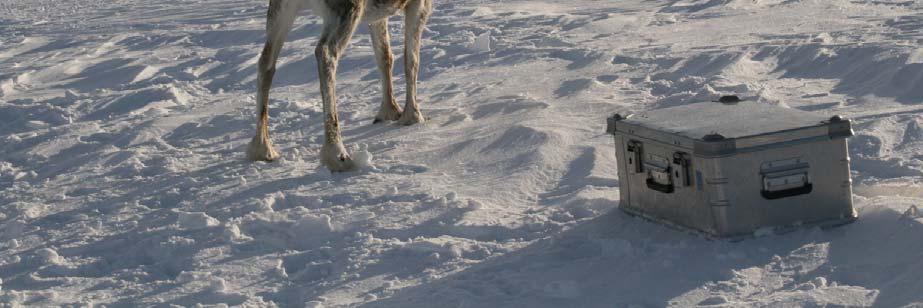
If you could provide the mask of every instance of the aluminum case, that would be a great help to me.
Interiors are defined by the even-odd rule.
[[[741,101],[733,97],[723,97],[719,102],[705,102],[654,110],[629,116],[615,115],[608,119],[607,131],[614,135],[620,186],[620,208],[628,213],[682,228],[701,232],[713,238],[735,238],[751,236],[759,230],[784,230],[804,225],[838,225],[854,221],[858,217],[852,203],[847,138],[852,135],[850,121],[836,116],[832,117],[753,101]]]

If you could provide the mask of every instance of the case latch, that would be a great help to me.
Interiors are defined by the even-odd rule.
[[[665,193],[670,193],[674,192],[676,186],[685,187],[692,185],[690,166],[691,164],[691,158],[689,154],[684,152],[674,152],[672,157],[665,157],[651,153],[651,154],[644,153],[643,142],[635,140],[629,140],[626,145],[627,157],[626,163],[629,169],[636,173],[646,173],[647,177],[646,184],[648,188]]]
[[[643,151],[643,147],[641,142],[636,140],[632,140],[627,143],[627,152],[629,152],[627,156],[627,165],[632,166],[635,173],[640,173],[644,171],[642,159]]]
[[[676,152],[673,156],[673,172],[676,179],[676,183],[685,187],[691,185],[691,180],[690,167],[691,161],[689,153],[680,152]]]
[[[774,161],[761,164],[762,188],[761,195],[768,200],[777,199],[810,193],[813,187],[810,181],[809,172],[809,166],[807,162],[803,162],[800,157]]]

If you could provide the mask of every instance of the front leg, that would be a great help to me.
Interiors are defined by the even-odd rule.
[[[342,142],[336,105],[336,71],[339,59],[346,47],[359,22],[363,9],[363,1],[343,1],[335,3],[336,7],[330,7],[333,16],[325,19],[322,33],[315,51],[317,60],[325,123],[325,139],[320,155],[321,162],[333,172],[354,170],[356,166]]]
[[[279,154],[275,149],[269,135],[269,96],[277,60],[283,44],[296,16],[301,7],[299,1],[285,0],[272,0],[268,9],[266,30],[267,38],[258,63],[258,93],[257,97],[258,111],[257,132],[247,147],[247,156],[250,160],[261,161],[272,161],[278,158]]]
[[[424,122],[424,118],[420,110],[417,100],[416,85],[418,76],[420,48],[421,48],[422,33],[426,22],[432,10],[432,0],[411,0],[405,9],[405,46],[404,50],[406,83],[406,101],[403,113],[398,123],[404,125],[410,125]]]

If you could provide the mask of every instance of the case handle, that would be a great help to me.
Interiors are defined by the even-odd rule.
[[[806,194],[812,192],[813,188],[808,175],[809,165],[800,158],[788,159],[764,163],[761,167],[762,181],[762,187],[761,194],[765,199],[772,200]]]
[[[804,186],[782,190],[774,191],[761,190],[761,194],[765,199],[772,200],[778,199],[805,194],[809,194],[813,189],[813,185],[810,183],[806,183]]]
[[[647,174],[646,186],[650,189],[664,193],[672,193],[679,187],[691,186],[690,171],[689,173],[691,161],[689,154],[682,152],[674,152],[671,159],[654,155],[650,155],[650,159],[643,162],[644,168]]]
[[[649,161],[645,161],[644,163],[647,174],[646,185],[650,189],[664,193],[673,193],[675,189],[675,185],[672,173],[672,168],[668,162],[662,157],[663,161],[653,159]]]
[[[674,191],[674,186],[671,182],[671,184],[664,184],[658,183],[651,178],[647,178],[646,183],[647,187],[653,190],[658,191],[664,193],[673,193]]]

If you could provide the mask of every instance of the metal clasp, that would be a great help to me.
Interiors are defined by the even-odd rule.
[[[689,153],[680,152],[676,152],[673,156],[673,173],[677,183],[685,187],[691,185],[691,178],[690,169],[691,161]]]
[[[627,156],[627,164],[634,167],[634,173],[639,173],[644,172],[642,154],[643,156],[643,149],[642,142],[636,140],[632,140],[627,143],[627,151],[630,153]]]

